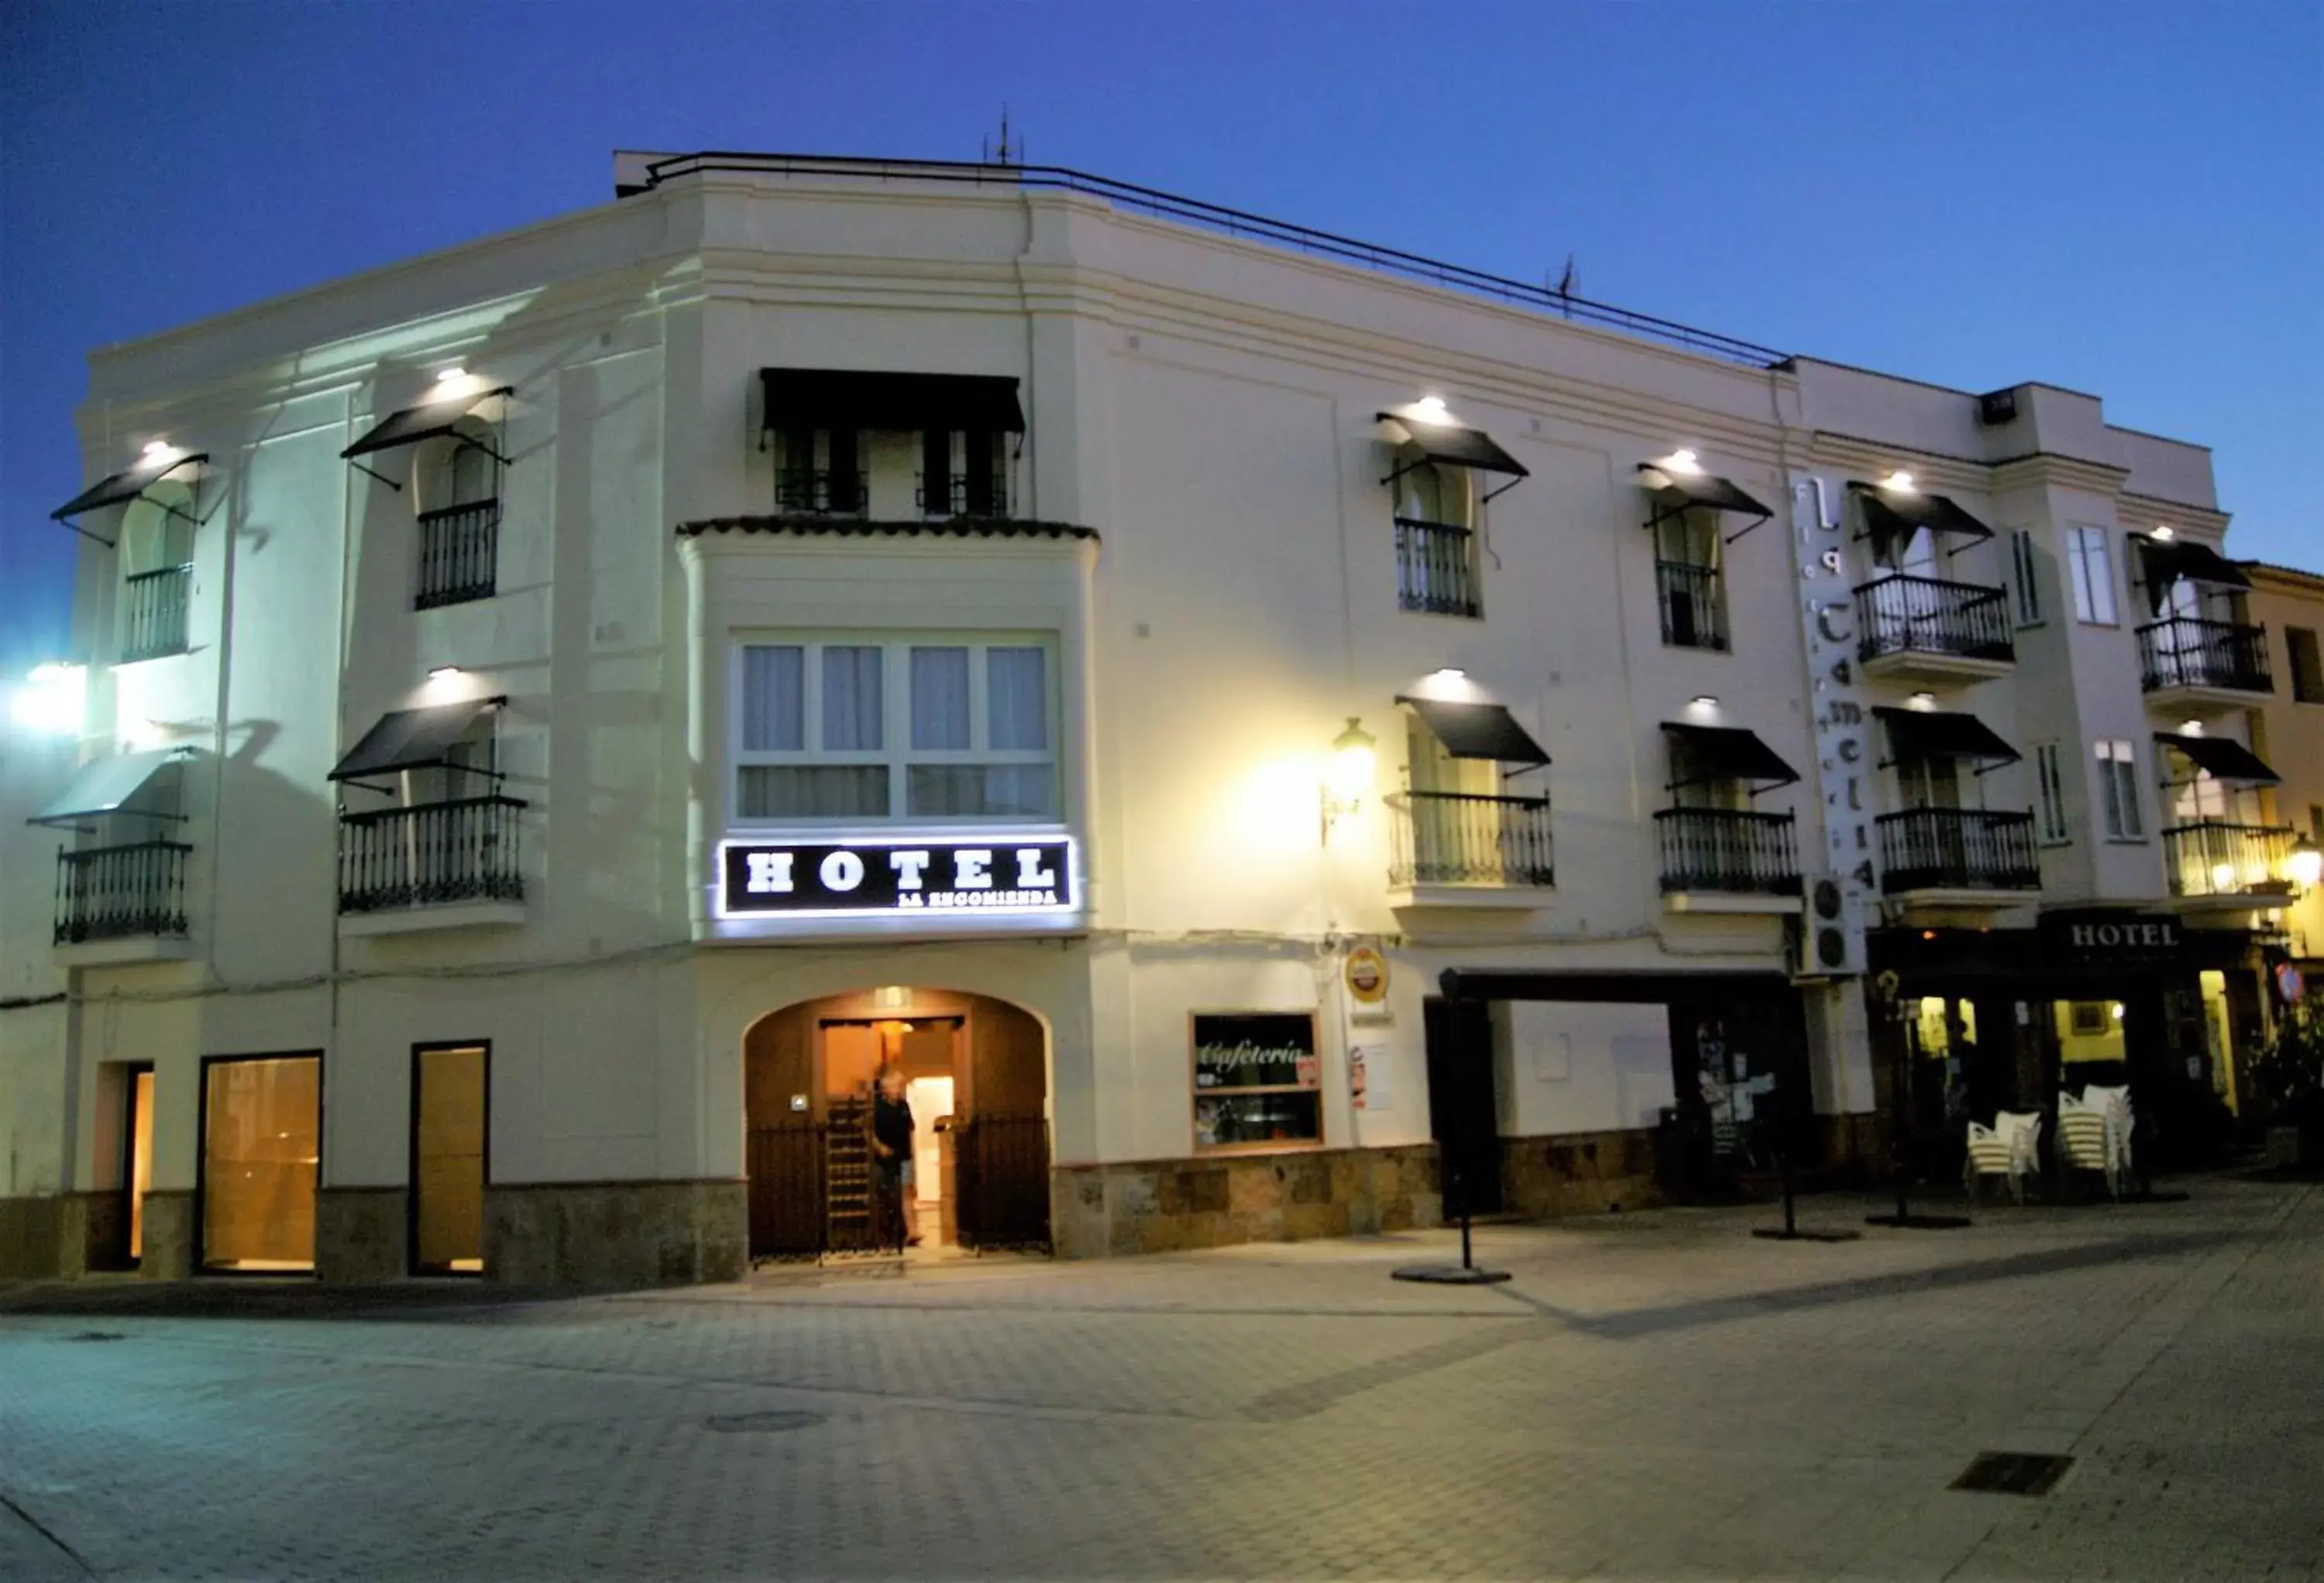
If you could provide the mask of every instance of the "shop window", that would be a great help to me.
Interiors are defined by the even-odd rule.
[[[410,1262],[416,1273],[476,1274],[483,1270],[484,1192],[486,1183],[486,1138],[488,1052],[484,1045],[423,1046],[414,1051],[411,1157]]]
[[[2285,633],[2293,700],[2303,703],[2324,703],[2324,659],[2319,658],[2319,639],[2316,630],[2287,626]]]
[[[2126,739],[2099,739],[2094,748],[2105,833],[2109,841],[2134,842],[2144,839],[2134,743]]]
[[[205,1063],[202,1105],[201,1259],[206,1268],[254,1271],[291,1271],[312,1269],[319,1142],[320,1057],[308,1056],[213,1058]]]
[[[2086,624],[2116,625],[2117,618],[2108,536],[2105,529],[2093,527],[2072,527],[2068,534],[2072,578],[2072,589],[2077,620]]]
[[[2059,845],[2067,843],[2070,837],[2070,826],[2062,775],[2060,743],[2037,744],[2034,750],[2038,793],[2038,812],[2040,840],[2045,844]]]
[[[2054,1018],[2061,1061],[2068,1064],[2120,1063],[2126,1059],[2124,1026],[2126,1008],[2118,1000],[2055,1002]],[[2077,1077],[2068,1082],[2067,1087],[2079,1087],[2086,1079]]]
[[[1192,1018],[1194,1127],[1197,1152],[1258,1151],[1316,1146],[1323,1141],[1319,1062],[1313,1013],[1195,1013]]]
[[[735,810],[741,822],[862,820],[1055,820],[1059,812],[1053,648],[1037,638],[963,637],[933,641],[838,640],[742,644],[738,652]]]

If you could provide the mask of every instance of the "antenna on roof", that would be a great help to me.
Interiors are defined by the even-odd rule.
[[[1008,107],[1004,101],[1001,110],[997,148],[992,138],[989,134],[982,143],[982,157],[984,163],[1001,165],[1020,165],[1025,161],[1021,134],[1012,148]]]
[[[1562,273],[1552,290],[1559,298],[1567,299],[1565,309],[1566,317],[1571,318],[1570,299],[1580,290],[1580,280],[1574,253],[1569,253]]]

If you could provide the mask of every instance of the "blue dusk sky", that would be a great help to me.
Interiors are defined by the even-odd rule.
[[[2033,379],[2102,395],[2110,421],[2212,446],[2235,554],[2324,567],[2324,520],[2312,479],[2324,443],[2324,8],[2312,0],[1907,3],[1359,4],[574,4],[574,0],[114,4],[100,0],[10,0],[0,7],[0,676],[65,649],[72,535],[47,515],[83,483],[71,420],[90,349],[609,198],[612,150],[707,148],[974,159],[1005,99],[1033,161],[1070,166],[1535,281],[1577,257],[1582,294],[1791,350],[1975,391]]]

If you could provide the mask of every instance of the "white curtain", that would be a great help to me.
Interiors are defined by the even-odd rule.
[[[971,748],[969,652],[964,647],[915,648],[911,651],[911,745],[915,750],[964,751]]]
[[[988,650],[988,685],[989,748],[1001,751],[1038,751],[1047,750],[1045,650],[1036,647],[996,647]]]
[[[881,724],[881,649],[876,646],[833,646],[822,649],[823,692],[823,750],[843,751],[879,751],[883,746]]]
[[[800,647],[752,645],[743,649],[742,704],[742,748],[754,751],[796,751],[805,748],[803,704],[803,650]]]

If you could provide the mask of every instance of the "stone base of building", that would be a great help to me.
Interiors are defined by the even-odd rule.
[[[0,1279],[44,1279],[80,1273],[69,1265],[67,1258],[69,1198],[59,1195],[0,1198]]]
[[[152,1280],[182,1280],[194,1274],[197,1239],[194,1192],[188,1190],[165,1191],[149,1191],[143,1201],[142,1231],[142,1256],[137,1267],[141,1277]]]
[[[1052,1173],[1052,1236],[1059,1257],[1092,1257],[1406,1229],[1440,1223],[1441,1203],[1436,1151],[1432,1144],[1379,1149],[1344,1149],[1058,1167]]]
[[[317,1278],[328,1284],[374,1284],[403,1279],[409,1270],[408,1192],[402,1187],[374,1188],[337,1187],[319,1189],[317,1197],[315,1259]]]
[[[1502,1189],[1504,1210],[1536,1219],[1637,1209],[1663,1202],[1664,1196],[1657,1184],[1656,1132],[1646,1129],[1502,1139]]]
[[[748,1275],[748,1183],[737,1181],[489,1185],[485,1190],[484,1262],[486,1279],[516,1285],[622,1288],[737,1281]]]

